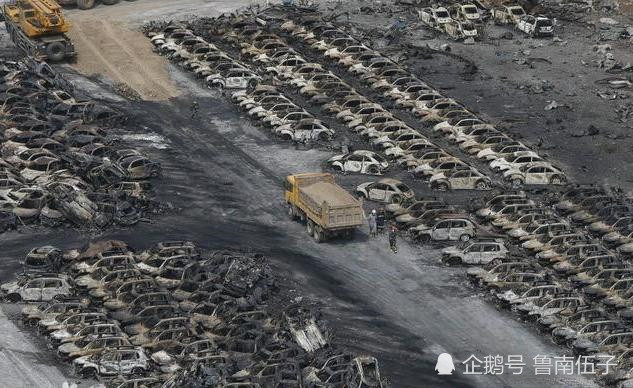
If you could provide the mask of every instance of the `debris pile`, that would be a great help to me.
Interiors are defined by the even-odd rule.
[[[0,95],[2,106],[0,125],[0,231],[27,224],[40,224],[52,226],[68,223],[84,228],[102,228],[110,224],[129,225],[136,223],[151,204],[148,180],[159,174],[161,167],[134,149],[122,147],[110,130],[125,119],[122,115],[106,106],[94,101],[75,99],[68,83],[46,64],[30,60],[21,62],[0,61],[0,81],[3,91]]]
[[[23,307],[22,315],[23,322],[45,336],[61,358],[72,363],[74,372],[81,377],[96,377],[113,387],[136,379],[150,387],[163,382],[169,387],[274,387],[319,387],[325,385],[341,387],[360,382],[368,387],[384,387],[375,358],[353,356],[332,344],[318,307],[302,298],[293,298],[277,285],[276,279],[264,257],[232,251],[203,252],[190,242],[180,241],[164,242],[137,254],[123,241],[100,241],[78,250],[63,252],[51,246],[36,248],[27,254],[23,270],[16,280],[0,286],[3,299],[13,302],[37,302]]]

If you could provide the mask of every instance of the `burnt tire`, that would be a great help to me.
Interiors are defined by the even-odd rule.
[[[377,166],[373,165],[369,167],[368,167],[367,171],[368,173],[373,175],[377,175],[379,174],[379,170]]]
[[[401,204],[402,202],[402,197],[401,197],[398,195],[394,195],[393,197],[392,195],[390,202],[393,204]]]
[[[66,47],[64,43],[60,42],[52,42],[46,46],[45,52],[47,57],[50,62],[57,62],[61,61],[65,58],[66,52]]]
[[[306,230],[309,235],[313,235],[314,233],[314,224],[311,220],[307,220],[306,226]]]
[[[475,188],[478,190],[487,190],[489,187],[488,183],[486,181],[482,180],[476,183]]]
[[[436,189],[439,191],[448,191],[449,189],[449,187],[447,183],[441,182],[436,185]]]
[[[523,181],[521,179],[517,178],[511,181],[511,186],[516,189],[521,187],[523,185]]]
[[[134,368],[131,370],[131,374],[134,376],[140,377],[144,375],[145,374],[145,370],[142,368],[136,367],[138,368]]]
[[[83,378],[88,379],[95,379],[97,376],[97,372],[95,368],[93,368],[89,367],[91,368],[86,368],[80,371],[79,375]]]
[[[17,303],[22,301],[22,299],[20,295],[18,294],[10,294],[7,296],[7,300],[12,303]]]
[[[467,234],[462,234],[464,235],[461,235],[459,239],[461,240],[459,241],[465,242],[469,241],[471,238],[471,236]]]
[[[563,181],[560,177],[556,176],[554,176],[553,178],[552,176],[550,183],[553,185],[560,185],[564,182]]]
[[[80,9],[85,10],[93,8],[95,5],[95,0],[77,0],[77,7]]]

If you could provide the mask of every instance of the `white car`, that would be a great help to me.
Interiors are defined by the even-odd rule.
[[[72,295],[72,291],[71,287],[65,278],[57,277],[41,277],[30,279],[26,278],[3,284],[0,288],[7,300],[14,302],[26,301],[31,302],[49,301],[58,296],[67,296]]]
[[[308,118],[294,122],[281,125],[275,129],[275,133],[283,139],[285,140],[300,141],[311,140],[330,141],[335,132],[331,129],[327,127],[319,120],[312,118]]]
[[[504,172],[503,177],[507,181],[514,187],[519,187],[525,184],[530,185],[562,185],[566,183],[566,179],[565,175],[562,171],[548,163],[534,163],[532,164],[525,165],[518,169],[511,169]]]
[[[410,201],[414,198],[414,193],[408,186],[398,180],[385,178],[375,182],[367,182],[356,187],[356,194],[360,197],[373,201],[388,203],[402,203]]]
[[[343,172],[348,172],[365,174],[378,175],[380,174],[389,167],[389,163],[380,155],[374,152],[366,150],[358,150],[348,154],[336,155],[327,161],[328,166],[336,170]]]
[[[150,359],[145,354],[144,350],[139,347],[128,346],[130,347],[121,347],[114,350],[108,350],[101,354],[94,356],[85,356],[77,358],[73,362],[73,366],[79,375],[85,378],[90,377],[120,375],[131,375],[142,374],[151,369]]]
[[[261,77],[249,70],[236,68],[229,70],[223,74],[213,74],[206,77],[207,85],[215,87],[231,89],[245,89],[249,87],[254,87],[261,81]]]
[[[504,245],[502,240],[493,240],[491,241],[479,240],[466,243],[465,245],[448,247],[442,250],[442,260],[447,263],[452,264],[457,264],[461,263],[466,264],[486,264],[496,259],[503,259],[507,256],[508,250]]]
[[[544,162],[544,160],[540,157],[533,151],[519,151],[503,158],[496,159],[489,163],[490,168],[496,171],[505,171],[511,169],[518,169],[522,166],[530,163],[539,162]]]
[[[460,169],[453,171],[441,172],[430,177],[429,184],[430,186],[441,191],[454,190],[490,190],[492,185],[491,179],[474,169],[470,168],[471,169]]]

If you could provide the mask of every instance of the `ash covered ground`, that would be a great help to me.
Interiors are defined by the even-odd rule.
[[[450,268],[440,264],[438,247],[403,243],[397,256],[389,250],[385,235],[371,240],[363,230],[353,242],[314,243],[301,226],[287,220],[281,185],[286,175],[302,171],[321,171],[324,160],[338,152],[337,137],[330,145],[309,149],[278,141],[251,124],[220,92],[207,89],[179,68],[156,56],[140,30],[144,21],[182,19],[193,14],[215,16],[243,4],[189,0],[178,2],[141,0],[91,11],[69,11],[72,20],[84,27],[98,18],[112,27],[111,35],[123,30],[134,46],[122,39],[115,41],[128,50],[112,48],[113,57],[91,63],[56,67],[81,91],[127,113],[132,127],[144,129],[126,139],[162,165],[162,175],[155,183],[157,200],[174,210],[128,229],[113,229],[89,235],[75,229],[12,231],[0,235],[3,281],[11,279],[20,266],[19,261],[34,244],[50,244],[65,249],[81,245],[87,240],[119,238],[142,250],[164,240],[195,240],[205,249],[238,247],[264,253],[290,287],[322,302],[326,319],[334,330],[337,343],[353,352],[377,356],[383,376],[395,387],[445,386],[520,387],[590,387],[596,384],[590,377],[566,376],[505,375],[441,377],[433,370],[438,353],[450,352],[459,363],[472,354],[558,355],[566,352],[529,326],[517,321],[513,315],[500,310],[466,282],[463,268]],[[631,191],[631,141],[628,125],[630,86],[614,88],[598,81],[614,77],[628,81],[628,71],[607,70],[598,66],[609,51],[624,68],[631,59],[629,38],[603,41],[600,34],[628,26],[628,17],[600,8],[578,15],[580,20],[559,19],[555,35],[558,39],[533,39],[502,26],[487,25],[487,38],[472,45],[456,42],[413,21],[411,8],[367,2],[323,3],[323,9],[334,8],[333,13],[350,11],[350,20],[341,17],[335,22],[392,56],[397,57],[420,77],[533,146],[564,169],[573,182],[611,185]],[[73,380],[67,369],[16,321],[16,307],[3,304],[3,357],[0,361],[7,373],[0,380],[4,386],[60,386],[63,380]],[[412,23],[392,43],[382,35],[400,15]],[[482,194],[441,193],[449,202],[463,205]],[[394,176],[408,181],[419,195],[437,195],[423,183],[413,182],[404,171]],[[336,179],[349,190],[368,178],[357,175],[341,175]],[[201,107],[198,117],[191,119],[191,103],[195,99]],[[391,13],[355,12],[362,7],[373,9],[389,8]],[[599,22],[602,16],[619,20],[618,26]],[[137,70],[147,57],[159,62]],[[417,55],[409,46],[433,48]],[[120,84],[134,92],[120,97]],[[12,47],[5,48],[2,55],[15,56]],[[88,39],[103,44],[103,39],[87,34]],[[500,38],[510,30],[512,39]],[[557,108],[545,110],[555,100]],[[451,47],[448,55],[442,45]]]

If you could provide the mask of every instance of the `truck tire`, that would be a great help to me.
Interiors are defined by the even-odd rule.
[[[293,205],[288,205],[288,214],[291,220],[295,220],[296,218],[296,214]]]
[[[314,228],[314,234],[313,236],[316,242],[319,243],[323,242],[325,239],[325,235],[321,228],[317,226],[317,227]]]
[[[95,0],[77,0],[77,7],[80,9],[85,10],[93,8],[95,5]]]
[[[57,62],[62,61],[65,57],[66,51],[66,47],[64,43],[60,42],[52,42],[47,45],[45,52],[47,57],[49,61],[53,62]]]
[[[306,224],[306,228],[307,232],[309,235],[313,235],[314,233],[314,223],[310,220],[308,219]]]
[[[102,0],[103,3],[107,5],[113,5],[119,2],[119,0]]]

